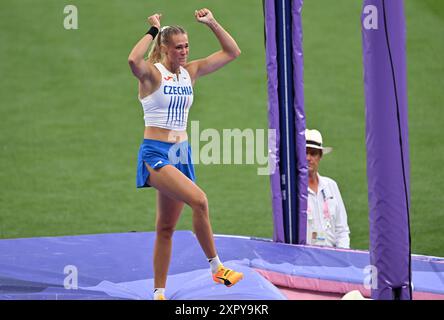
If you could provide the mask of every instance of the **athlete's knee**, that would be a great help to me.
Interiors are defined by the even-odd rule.
[[[205,193],[201,191],[202,192],[197,193],[193,198],[190,205],[192,208],[194,213],[197,214],[204,214],[204,215],[208,214],[208,201],[207,197]]]
[[[161,225],[157,225],[156,228],[157,237],[163,240],[170,240],[172,237],[175,230],[175,226],[171,225],[163,224]]]

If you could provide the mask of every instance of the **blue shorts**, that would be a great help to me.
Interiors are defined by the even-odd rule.
[[[191,180],[194,182],[195,180],[194,166],[192,162],[192,155],[191,148],[187,140],[179,143],[172,143],[148,139],[144,139],[139,149],[137,171],[136,184],[137,188],[151,187],[148,183],[149,172],[145,164],[145,163],[155,170],[169,164],[175,167]]]

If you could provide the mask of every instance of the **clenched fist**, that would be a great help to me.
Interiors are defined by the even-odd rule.
[[[195,16],[197,21],[206,24],[208,24],[214,20],[213,14],[212,13],[209,9],[205,8],[198,10],[195,11]]]
[[[160,23],[161,17],[162,15],[157,13],[148,17],[148,23],[152,26],[157,27],[159,30],[161,25]]]

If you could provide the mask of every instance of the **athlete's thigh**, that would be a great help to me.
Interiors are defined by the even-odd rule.
[[[204,194],[202,190],[198,186],[175,167],[171,165],[167,165],[161,168],[153,170],[148,164],[147,166],[150,173],[148,180],[148,183],[162,193],[171,198],[184,202],[189,205],[198,197]]]
[[[182,201],[174,199],[166,195],[159,191],[157,191],[157,215],[156,226],[159,228],[174,228],[179,218],[185,203]]]

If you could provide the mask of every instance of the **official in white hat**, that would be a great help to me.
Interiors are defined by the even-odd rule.
[[[331,147],[324,147],[323,145],[323,141],[321,133],[317,130],[315,129],[311,129],[313,130],[306,129],[305,133],[306,139],[306,147],[309,148],[322,150],[323,155],[324,154],[328,154],[334,149]]]
[[[333,247],[350,248],[350,232],[347,220],[347,213],[337,184],[333,179],[323,176],[318,173],[319,165],[323,155],[331,152],[333,148],[323,146],[323,141],[321,133],[317,130],[312,130],[306,129],[305,133],[306,141],[306,156],[308,168],[308,190],[307,213],[307,244]]]

